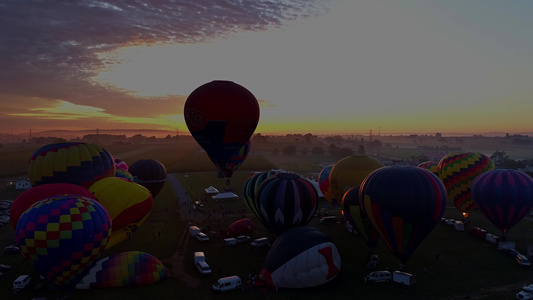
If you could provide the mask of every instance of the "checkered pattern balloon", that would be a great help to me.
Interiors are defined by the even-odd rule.
[[[474,152],[465,152],[463,153],[454,153],[444,156],[439,163],[439,171],[438,175],[443,182],[447,191],[448,199],[452,201],[457,209],[462,212],[465,217],[474,209],[475,203],[471,196],[470,190],[472,183],[476,177],[484,172],[494,169],[494,164],[491,159],[482,153]]]
[[[20,246],[23,256],[32,263],[35,269],[48,281],[60,287],[67,287],[76,284],[89,270],[95,260],[97,260],[106,247],[111,231],[111,221],[108,213],[102,205],[91,199],[77,195],[66,195],[49,197],[32,205],[28,210],[23,213],[17,224],[16,231],[17,242]]]

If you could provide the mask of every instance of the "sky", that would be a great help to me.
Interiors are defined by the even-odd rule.
[[[231,0],[116,0],[112,1],[0,0],[0,133],[36,132],[57,129],[157,129],[187,132],[182,110],[187,97],[199,85],[215,80],[231,80],[247,88],[259,100],[261,115],[255,133],[270,134],[300,133],[327,134],[366,134],[370,131],[383,134],[485,133],[489,132],[520,133],[533,132],[533,0],[465,0],[269,0],[253,1]]]

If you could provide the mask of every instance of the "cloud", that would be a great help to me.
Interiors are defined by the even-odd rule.
[[[63,105],[70,103],[69,109],[94,106],[95,112],[138,117],[144,107],[155,106],[167,111],[170,104],[177,105],[185,99],[155,98],[145,98],[100,85],[90,80],[111,61],[102,60],[99,54],[127,46],[146,44],[185,44],[205,42],[217,38],[230,37],[242,31],[265,31],[274,27],[281,27],[284,23],[325,13],[327,9],[317,1],[217,1],[156,0],[132,1],[127,0],[107,1],[61,1],[17,0],[0,3],[0,80],[0,93],[2,102],[15,97],[28,97],[40,101],[61,99]],[[50,116],[56,113],[40,109],[27,112]]]

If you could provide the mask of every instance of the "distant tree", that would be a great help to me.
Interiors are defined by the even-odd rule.
[[[273,149],[272,152],[273,155],[278,155],[279,154],[279,150],[277,147]]]
[[[311,152],[314,155],[323,155],[324,153],[324,149],[322,147],[318,146],[317,146],[313,148]]]
[[[362,144],[361,144],[358,146],[357,153],[362,155],[366,153],[366,150],[364,145]]]
[[[302,155],[307,155],[308,151],[307,147],[304,147],[301,152]]]
[[[337,152],[338,151],[338,147],[334,144],[330,144],[328,148],[328,152],[332,155],[335,155]]]
[[[435,138],[439,139],[442,138],[442,134],[440,133],[436,133],[435,136]]]
[[[292,145],[288,145],[290,146],[286,146],[283,150],[283,155],[288,156],[292,156],[296,154],[296,146]]]

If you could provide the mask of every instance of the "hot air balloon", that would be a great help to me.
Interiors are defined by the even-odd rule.
[[[98,259],[106,247],[111,231],[111,221],[105,208],[96,201],[77,195],[51,196],[34,204],[22,214],[16,228],[16,238],[24,257],[31,262],[40,275],[48,281],[59,287],[73,287],[88,272],[94,261]]]
[[[267,225],[262,222],[261,215],[259,212],[255,202],[256,196],[256,192],[262,182],[271,176],[281,172],[277,170],[271,170],[267,171],[253,174],[250,178],[248,178],[244,184],[243,189],[243,197],[248,208],[260,221],[265,227]]]
[[[374,228],[372,224],[369,219],[360,205],[359,199],[360,185],[357,185],[346,192],[342,200],[342,206],[343,214],[346,219],[359,234],[363,239],[367,243],[368,247],[375,248],[378,240],[379,240],[379,234]]]
[[[191,134],[198,143],[206,152],[210,159],[219,162],[229,161],[233,157],[238,157],[242,148],[250,139],[258,123],[260,112],[257,100],[251,92],[242,86],[233,82],[220,80],[207,83],[195,89],[187,98],[184,108],[184,115],[186,124]]]
[[[449,200],[453,201],[455,206],[466,218],[470,212],[474,209],[475,205],[474,201],[471,197],[470,188],[474,179],[484,172],[494,169],[494,165],[491,159],[482,153],[474,152],[462,152],[449,154],[443,157],[439,163],[439,176],[446,188]]]
[[[167,172],[165,166],[160,162],[156,160],[152,159],[143,159],[136,161],[129,167],[129,171],[133,177],[133,181],[147,188],[151,193],[153,198],[155,198],[161,190],[165,183],[167,178]]]
[[[318,193],[314,185],[308,180],[294,173],[280,173],[267,178],[259,187],[256,193],[255,205],[265,226],[271,231],[279,235],[290,228],[307,225],[313,217],[318,207]]]
[[[527,174],[518,170],[504,169],[496,169],[485,172],[476,177],[472,183],[471,190],[472,197],[480,211],[503,233],[503,238],[512,227],[526,216],[533,207],[533,179]]]
[[[284,288],[307,288],[322,285],[332,280],[339,274],[341,267],[341,258],[336,246],[326,235],[316,228],[308,226],[303,226],[290,229],[279,236],[270,249],[262,267],[259,273],[259,283],[266,283],[267,286],[274,286]]]
[[[115,177],[108,177],[95,182],[89,189],[97,201],[105,207],[109,213],[112,223],[112,233],[107,247],[111,247],[124,240],[130,236],[143,224],[152,208],[153,200],[151,193],[144,187],[136,183],[128,181]]]
[[[151,284],[159,282],[169,278],[169,270],[163,265],[159,259],[145,252],[137,251],[122,252],[103,258],[96,262],[89,272],[76,286],[77,289],[103,288],[118,287],[137,286]]]
[[[318,181],[319,188],[322,193],[327,201],[331,203],[332,201],[332,195],[329,178],[330,173],[333,166],[333,164],[332,164],[323,168],[319,174]]]
[[[128,181],[134,181],[134,179],[130,172],[126,170],[119,169],[117,168],[115,172],[115,177],[116,177],[124,179]]]
[[[353,155],[344,158],[335,163],[330,171],[329,178],[333,206],[340,209],[341,205],[342,199],[347,190],[355,186],[360,185],[368,174],[377,169],[383,167],[383,164],[377,160],[367,155]]]
[[[15,229],[20,216],[33,204],[44,199],[52,196],[69,195],[69,194],[76,195],[80,195],[94,200],[94,197],[89,190],[81,186],[68,183],[52,183],[50,184],[44,184],[32,187],[31,188],[20,193],[15,199],[10,209],[10,222],[13,228]]]
[[[446,205],[446,190],[438,177],[429,171],[418,167],[404,166],[390,166],[378,169],[367,176],[361,185],[359,198],[360,204],[374,227],[391,252],[401,260],[404,265],[414,251],[433,229],[443,215]]]
[[[249,139],[239,150],[235,155],[228,159],[219,159],[209,156],[210,159],[215,165],[218,169],[218,178],[230,178],[233,174],[236,169],[244,162],[247,157],[249,153],[251,148],[251,143]]]
[[[438,176],[439,174],[439,167],[438,169],[439,163],[441,161],[428,161],[417,164],[419,165],[417,166],[428,170]]]
[[[77,142],[71,142],[67,143],[61,143],[51,144],[41,147],[34,153],[30,159],[28,169],[29,180],[32,186],[51,183],[69,183],[79,185],[87,188],[97,180],[115,175],[115,164],[112,156],[102,148],[93,144]]]
[[[244,218],[236,221],[229,226],[226,231],[226,236],[229,237],[235,237],[237,236],[251,233],[256,227],[254,223],[248,218]]]
[[[116,169],[119,169],[124,171],[128,171],[128,167],[129,168],[126,162],[120,159],[116,158],[114,158],[114,162],[115,162]]]

